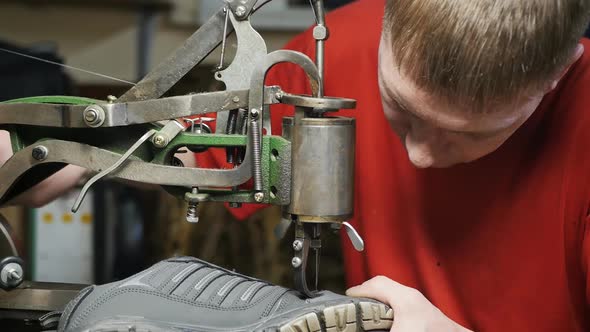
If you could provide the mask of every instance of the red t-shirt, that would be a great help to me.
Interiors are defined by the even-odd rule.
[[[352,223],[365,240],[366,250],[358,254],[343,236],[343,243],[348,285],[358,284],[376,275],[383,275],[419,290],[436,306],[455,321],[475,331],[590,331],[590,225],[588,220],[590,191],[590,94],[586,91],[590,85],[590,41],[582,40],[587,50],[551,94],[547,95],[532,117],[498,150],[474,162],[443,169],[416,169],[410,162],[404,148],[384,117],[377,82],[377,54],[384,0],[362,0],[332,12],[326,19],[331,33],[326,46],[325,95],[357,99],[357,110],[340,112],[357,118],[355,215]],[[286,92],[309,93],[307,80],[301,71],[289,65],[278,65],[270,74],[267,84],[279,84]],[[311,33],[307,31],[288,44],[286,48],[301,51],[313,57],[315,46]],[[280,134],[280,117],[290,112],[285,106],[273,106],[273,134]],[[250,209],[232,210],[239,216],[248,215]]]

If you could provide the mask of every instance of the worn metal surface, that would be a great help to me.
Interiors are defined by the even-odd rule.
[[[249,96],[249,90],[240,90],[212,92],[165,98],[148,101],[107,103],[105,102],[95,104],[105,111],[105,120],[99,127],[115,127],[149,123],[164,120],[186,117],[247,107]],[[88,106],[89,99],[73,99],[69,102],[76,102],[76,104],[65,104],[51,103],[58,100],[36,98],[29,101],[24,100],[20,102],[13,101],[9,103],[0,104],[0,124],[17,124],[69,128],[89,128],[84,116],[84,112]],[[263,97],[265,102],[271,104],[277,102],[275,94],[279,91],[278,87],[268,87]]]
[[[17,124],[69,128],[85,128],[89,127],[83,113],[91,102],[105,111],[105,118],[100,127],[118,127],[139,124],[145,124],[159,121],[226,111],[233,109],[247,107],[249,96],[249,90],[234,90],[202,93],[183,96],[178,96],[147,101],[124,103],[108,103],[84,98],[67,100],[77,104],[59,104],[58,101],[66,99],[42,98],[34,98],[29,101],[25,100],[21,102],[0,103],[0,124]],[[279,86],[269,86],[264,89],[264,103],[269,104],[279,103],[276,97],[280,90]]]
[[[26,281],[16,289],[8,291],[4,291],[0,290],[0,319],[3,319],[2,314],[4,310],[19,311],[40,311],[44,312],[55,311],[60,311],[64,309],[68,302],[75,298],[79,291],[83,289],[86,285],[71,284],[49,283],[30,282]]]
[[[293,165],[291,202],[287,210],[301,221],[310,222],[340,222],[349,220],[353,213],[354,169],[355,124],[354,118],[303,118],[297,130],[290,132],[290,126],[293,122],[293,118],[284,118],[283,123],[283,128],[287,129],[286,137],[292,136],[293,151],[292,160]]]
[[[244,163],[240,167],[230,170],[198,169],[159,165],[142,161],[135,157],[132,157],[110,175],[119,178],[154,184],[182,186],[217,186],[222,187],[239,185],[247,181],[250,177],[249,163]],[[63,163],[77,165],[98,173],[114,164],[121,158],[121,154],[80,143],[58,140],[45,140],[44,144],[50,152],[47,158],[40,162],[31,157],[32,145],[13,155],[0,170],[0,178],[4,179],[0,185],[0,198],[4,195],[13,183],[29,169],[37,165],[48,163]],[[212,146],[216,145],[214,136],[204,140]]]
[[[297,106],[304,107],[312,108],[317,111],[320,110],[327,111],[343,109],[354,109],[356,106],[356,100],[352,99],[344,98],[322,97],[316,97],[301,95],[297,95],[286,93],[282,93],[280,96],[281,103],[286,104]]]

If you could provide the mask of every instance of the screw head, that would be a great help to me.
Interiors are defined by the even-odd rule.
[[[242,5],[238,6],[237,7],[235,13],[237,17],[243,17],[246,13],[246,7]]]
[[[258,192],[254,194],[254,200],[259,203],[263,201],[264,197],[264,193],[260,192]]]
[[[92,127],[98,127],[102,125],[104,121],[105,117],[105,114],[103,109],[96,105],[91,105],[86,108],[83,113],[84,122],[89,126]]]
[[[260,112],[259,110],[254,108],[254,109],[251,110],[250,113],[253,118],[257,118],[258,117]]]
[[[242,203],[238,202],[230,202],[229,205],[230,208],[240,208],[242,205]]]
[[[313,32],[313,36],[315,40],[323,40],[327,39],[329,34],[328,30],[325,26],[321,25],[318,25],[314,27]]]
[[[85,118],[86,122],[93,123],[98,117],[98,115],[96,111],[92,109],[91,109],[84,113],[84,120]]]
[[[300,240],[295,240],[293,243],[293,249],[296,251],[301,251],[303,247],[303,242]]]
[[[237,96],[234,96],[232,99],[232,100],[234,103],[238,103],[240,100],[241,99]]]
[[[165,136],[161,134],[158,134],[154,136],[153,140],[153,144],[157,147],[161,148],[165,147],[168,143],[168,141]]]
[[[294,268],[297,268],[301,266],[302,262],[301,258],[297,257],[293,257],[291,263]]]
[[[108,94],[107,99],[109,103],[114,103],[117,99],[117,97],[113,95],[109,95]]]
[[[46,159],[48,154],[48,149],[44,146],[40,145],[33,148],[32,152],[32,156],[35,160],[42,161]]]

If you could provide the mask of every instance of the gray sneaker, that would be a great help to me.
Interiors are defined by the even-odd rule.
[[[375,331],[390,330],[393,320],[393,310],[383,304],[370,299],[352,298],[325,291],[313,299],[303,298],[299,292],[239,274],[191,257],[182,257],[160,262],[146,270],[125,280],[105,285],[88,287],[69,303],[61,317],[58,332],[99,332],[226,331],[332,332]]]

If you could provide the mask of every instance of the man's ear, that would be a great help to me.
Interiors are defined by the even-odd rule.
[[[551,82],[546,90],[546,93],[550,92],[551,90],[555,89],[559,82],[563,77],[569,70],[572,65],[580,59],[584,52],[584,48],[583,44],[579,43],[576,48],[572,55],[568,61],[564,69],[560,72],[556,76]]]

